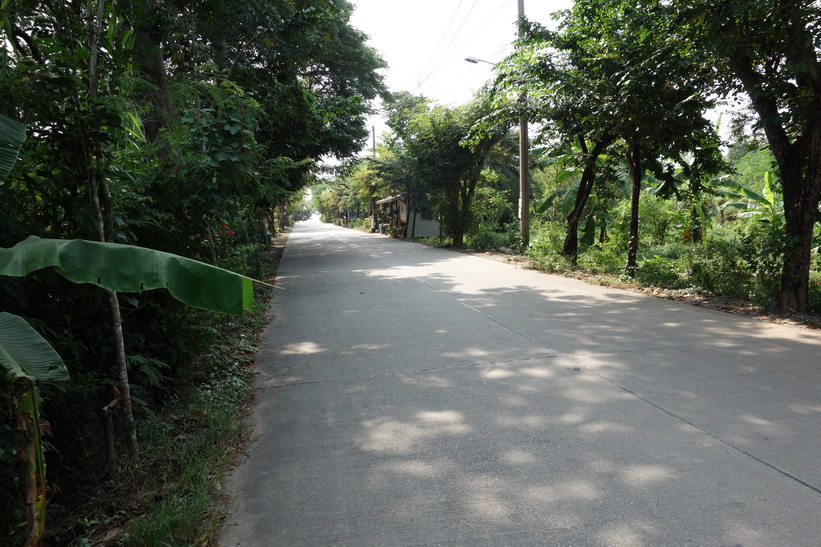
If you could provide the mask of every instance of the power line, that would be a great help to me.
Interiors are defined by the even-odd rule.
[[[445,57],[467,21],[473,11],[473,10],[478,2],[478,0],[474,0],[474,1],[464,18],[459,28],[454,35],[450,42],[441,55],[437,63],[428,75],[428,76],[421,80],[419,83],[420,87],[422,83],[423,83],[438,70],[445,58]]]
[[[475,36],[495,18],[497,14],[507,7],[511,0],[505,0],[494,13],[475,31],[472,35],[462,42],[457,50],[468,44]]]
[[[439,41],[435,49],[418,78],[417,79],[417,85],[421,86],[422,80],[421,82],[422,77],[425,73],[436,55],[450,28],[462,4],[462,0],[460,0],[448,24],[439,40]]]

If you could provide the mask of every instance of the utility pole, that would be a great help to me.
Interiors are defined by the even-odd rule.
[[[377,201],[376,197],[372,194],[376,191],[373,187],[373,182],[368,182],[371,194],[369,207],[371,215],[371,233],[375,233],[378,229],[378,214],[376,201]],[[375,161],[376,158],[376,145],[375,126],[372,126],[372,139],[373,145],[372,154]]]
[[[527,116],[520,116],[519,142],[520,198],[519,202],[520,206],[519,216],[520,218],[520,230],[523,246],[527,247],[529,243],[530,222],[529,203],[529,188],[530,186],[528,125]],[[524,22],[524,0],[518,0],[518,34],[519,38],[523,38],[525,29]],[[526,95],[522,94],[519,99],[523,107],[525,107]]]

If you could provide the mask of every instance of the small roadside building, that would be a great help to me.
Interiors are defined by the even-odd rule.
[[[404,196],[400,195],[395,195],[379,200],[376,203],[387,219],[387,222],[382,221],[379,225],[379,233],[390,233],[387,228],[394,227],[401,227],[406,238],[421,237],[434,237],[440,235],[440,227],[439,222],[435,220],[425,219],[416,211],[409,217],[408,199]]]

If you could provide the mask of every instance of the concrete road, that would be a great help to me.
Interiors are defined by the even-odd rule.
[[[236,495],[234,519],[224,529],[221,546],[425,545],[676,546],[821,546],[821,333],[776,325],[531,271],[512,265],[310,222],[297,224],[281,261],[272,315],[258,360],[258,404],[253,415],[257,438],[227,487]]]

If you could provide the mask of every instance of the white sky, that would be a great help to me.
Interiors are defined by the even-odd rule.
[[[492,65],[483,63],[473,64],[464,61],[466,57],[471,56],[493,63],[500,61],[512,50],[512,42],[516,39],[518,8],[517,0],[350,0],[355,7],[350,23],[370,37],[368,44],[376,49],[389,66],[384,72],[386,84],[391,91],[406,91],[422,95],[443,105],[456,106],[466,103],[483,84],[492,77]],[[525,0],[525,14],[530,19],[553,27],[550,13],[571,7],[573,0]],[[386,128],[379,118],[370,120],[369,125],[376,125],[377,140]]]

